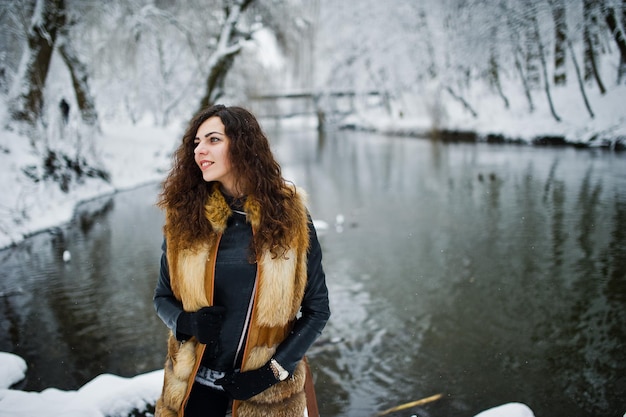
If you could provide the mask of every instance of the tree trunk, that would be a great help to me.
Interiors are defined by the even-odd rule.
[[[539,55],[540,60],[543,72],[544,88],[549,105],[551,113],[554,118],[558,123],[561,119],[556,112],[551,95],[550,88],[550,84],[548,74],[546,61],[545,56],[545,50],[543,46],[543,42],[540,35],[538,22],[534,15],[532,18],[532,24],[534,28],[534,33],[535,41],[538,47]]]
[[[622,82],[623,77],[626,76],[626,58],[622,57],[621,57],[619,65],[618,70],[617,84],[620,85]]]
[[[584,87],[584,83],[583,79],[572,45],[570,41],[567,42],[570,52],[576,73],[580,90],[586,107],[589,113],[591,118],[594,118],[595,116],[588,101],[586,93]]]
[[[235,28],[241,14],[254,0],[236,0],[227,9],[227,15],[219,37],[217,48],[210,58],[208,65],[209,71],[205,86],[205,93],[200,103],[200,110],[214,104],[224,93],[223,88],[225,79],[232,65],[237,54],[241,51],[243,39],[240,34],[236,34]]]
[[[524,89],[525,95],[527,99],[529,107],[529,112],[534,112],[534,104],[530,90],[530,86],[528,84],[522,65],[520,58],[521,52],[519,46],[516,46],[514,50],[515,62],[515,66],[522,82],[522,85]]]
[[[209,74],[206,81],[206,87],[205,94],[200,103],[200,108],[206,108],[216,103],[223,96],[224,92],[223,87],[226,76],[232,65],[237,54],[238,54],[240,50],[239,48],[231,53],[219,56],[215,61],[214,65],[211,66]]]
[[[589,0],[583,0],[583,46],[584,50],[583,57],[583,72],[585,81],[589,81],[592,76],[592,68],[591,61],[593,57],[593,50],[591,49],[592,43],[590,39],[592,35],[591,32],[593,28],[592,25],[593,20],[591,15],[592,11],[592,5]]]
[[[500,79],[500,68],[498,64],[497,57],[497,47],[495,42],[490,45],[489,66],[489,78],[492,84],[504,102],[505,108],[509,109],[509,102],[503,91],[502,86]],[[491,30],[492,35],[492,39],[496,39],[497,35],[497,28],[495,25]]]
[[[585,55],[588,59],[586,60],[588,65],[590,66],[591,74],[595,80],[598,86],[599,90],[601,94],[605,94],[606,90],[599,74],[597,64],[596,55],[594,51],[595,49],[592,44],[590,38],[585,38],[585,45],[587,53]]]
[[[532,97],[530,90],[530,86],[527,79],[522,63],[522,59],[523,53],[522,49],[520,45],[519,38],[512,30],[509,31],[511,44],[513,45],[513,52],[515,67],[520,77],[525,94],[528,102],[529,108],[530,113],[534,112],[534,105]],[[512,23],[510,18],[507,18],[508,27],[511,28],[515,26]]]
[[[620,60],[618,70],[618,84],[621,83],[622,77],[626,71],[626,35],[623,30],[626,26],[626,0],[624,0],[622,7],[621,26],[619,23],[617,14],[614,8],[611,7],[607,8],[605,15],[605,20],[612,34],[620,52]]]
[[[563,0],[551,0],[552,12],[554,23],[555,33],[554,56],[554,84],[557,86],[561,86],[566,85],[567,81],[566,64],[565,66],[566,58],[567,23],[566,20],[566,8]]]
[[[584,28],[583,32],[584,48],[584,78],[587,82],[593,78],[595,79],[601,94],[605,94],[606,90],[600,77],[597,64],[597,50],[599,47],[599,41],[597,11],[594,0],[583,0]]]
[[[626,61],[626,35],[623,31],[626,24],[626,5],[625,3],[622,19],[622,23],[620,27],[619,23],[617,18],[615,9],[609,7],[606,12],[605,17],[606,22],[612,34],[620,52],[621,57]]]
[[[525,45],[523,57],[526,77],[526,81],[531,89],[539,88],[541,83],[541,73],[540,66],[541,68],[540,57],[541,53],[539,50],[538,45],[535,39],[535,34],[532,21],[525,29],[527,33],[526,36],[529,41]],[[535,19],[534,14],[532,19]]]
[[[95,103],[90,91],[88,79],[88,73],[86,65],[82,63],[76,52],[70,43],[68,36],[64,36],[58,41],[58,49],[64,62],[67,66],[71,76],[72,82],[76,97],[77,103],[82,119],[87,125],[97,127],[98,123],[97,110],[96,112]]]
[[[451,87],[447,86],[446,85],[445,89],[453,98],[460,102],[467,111],[471,114],[473,118],[477,118],[478,116],[477,112],[473,109],[471,105],[461,96],[455,93],[455,92]]]
[[[21,121],[33,126],[41,116],[43,105],[43,92],[57,36],[57,30],[65,25],[64,0],[37,0],[27,37],[27,43],[12,90],[10,102],[11,119],[15,121]]]

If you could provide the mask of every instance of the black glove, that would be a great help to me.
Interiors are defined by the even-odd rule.
[[[207,345],[206,350],[206,354],[212,357],[217,356],[219,349],[219,338],[223,321],[223,317],[226,310],[224,306],[213,306],[202,308],[194,313],[184,312],[180,314],[177,320],[177,332],[191,336],[195,336],[200,343]]]
[[[215,381],[215,385],[221,385],[235,400],[246,400],[264,391],[279,382],[270,366],[270,361],[262,367],[255,370],[244,372],[237,372],[230,373],[222,378]]]

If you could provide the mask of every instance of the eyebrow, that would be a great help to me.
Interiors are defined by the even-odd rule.
[[[222,133],[221,133],[217,131],[212,131],[214,132],[210,132],[204,135],[205,138],[207,138],[212,135],[214,134],[218,134],[223,136],[226,134]],[[199,136],[196,136],[196,139],[199,139]]]

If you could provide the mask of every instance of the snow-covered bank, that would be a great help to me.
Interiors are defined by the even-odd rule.
[[[64,224],[71,220],[78,203],[122,190],[133,188],[140,185],[161,180],[171,164],[170,156],[179,139],[181,128],[175,125],[165,128],[152,125],[119,126],[104,124],[102,136],[96,145],[99,157],[110,174],[110,183],[96,178],[85,178],[82,183],[72,185],[70,192],[63,192],[57,184],[46,181],[34,182],[23,171],[28,165],[35,166],[41,163],[41,158],[29,144],[29,140],[12,132],[4,131],[0,132],[0,230],[0,249],[19,242],[29,235]]]
[[[502,106],[500,98],[489,92],[476,87],[467,93],[467,98],[472,104],[474,115],[438,86],[434,86],[425,96],[408,96],[402,98],[403,107],[395,109],[387,116],[378,109],[360,111],[342,121],[341,125],[395,135],[426,136],[435,130],[447,132],[462,132],[483,141],[490,137],[505,141],[532,144],[543,138],[560,138],[567,144],[584,147],[626,148],[626,109],[623,104],[626,93],[626,86],[618,86],[602,95],[594,91],[589,92],[589,99],[595,115],[591,117],[577,96],[578,92],[570,86],[554,90],[554,99],[560,122],[552,116],[545,99],[536,93],[534,112],[529,112],[521,91],[511,90],[508,95],[509,107]]]
[[[63,391],[52,388],[39,392],[25,392],[9,388],[25,376],[26,368],[24,360],[16,355],[0,352],[0,403],[0,417],[27,417],[31,416],[46,417],[99,417],[128,416],[134,411],[142,412],[154,405],[160,393],[164,373],[159,370],[129,378],[124,378],[108,374],[100,375],[76,391]],[[534,417],[533,411],[525,405],[520,403],[509,403],[480,413],[474,417]]]
[[[30,235],[71,221],[78,203],[101,196],[162,179],[171,165],[170,155],[180,138],[183,128],[181,123],[173,123],[168,127],[161,127],[147,122],[133,125],[102,124],[103,132],[96,144],[98,155],[110,176],[109,184],[98,178],[85,178],[82,183],[73,185],[69,193],[63,192],[58,185],[50,181],[33,182],[24,172],[27,167],[40,165],[42,157],[33,150],[28,139],[8,131],[0,131],[0,249],[19,242]],[[592,120],[581,108],[578,100],[566,99],[576,92],[565,90],[555,96],[560,106],[562,119],[559,123],[543,109],[539,100],[534,114],[522,110],[521,98],[515,100],[511,94],[511,109],[506,109],[494,102],[493,96],[474,94],[478,116],[474,118],[456,102],[444,96],[439,104],[446,110],[435,127],[433,115],[424,99],[414,98],[409,114],[397,111],[390,114],[380,109],[360,109],[353,115],[341,121],[341,124],[388,134],[411,135],[427,134],[434,128],[450,131],[469,132],[483,138],[491,135],[530,144],[538,137],[563,137],[568,143],[594,147],[607,147],[626,146],[626,111],[621,101],[626,91],[626,87],[618,87],[606,94],[590,97],[597,114]],[[278,122],[290,129],[292,120]],[[302,119],[295,124],[302,130]],[[311,130],[315,129],[314,124],[308,123]],[[442,93],[432,92],[435,96]],[[268,122],[268,126],[277,121]]]
[[[97,417],[128,416],[134,410],[143,411],[155,403],[161,389],[163,377],[162,370],[155,371],[129,378],[124,378],[108,374],[100,375],[76,391],[63,391],[52,388],[47,389],[41,392],[28,392],[10,389],[10,386],[24,378],[26,369],[24,360],[16,355],[0,352],[0,390],[0,417],[27,417],[31,416],[50,417],[62,416],[67,417]]]

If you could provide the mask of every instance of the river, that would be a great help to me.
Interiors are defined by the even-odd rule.
[[[309,351],[323,417],[366,417],[384,409],[438,393],[444,396],[435,403],[393,414],[399,416],[469,416],[505,402],[524,402],[539,416],[621,416],[626,410],[626,154],[600,150],[434,142],[427,139],[392,137],[371,133],[338,131],[319,138],[314,131],[270,128],[271,143],[286,176],[308,191],[310,212],[318,222],[333,315],[320,341]],[[154,205],[159,186],[149,185],[81,205],[72,223],[29,238],[17,246],[0,252],[0,349],[25,357],[30,367],[21,390],[75,389],[102,372],[130,376],[160,368],[164,360],[166,331],[154,312],[151,298],[159,267],[162,214]],[[66,249],[72,256],[68,263],[62,259]]]

